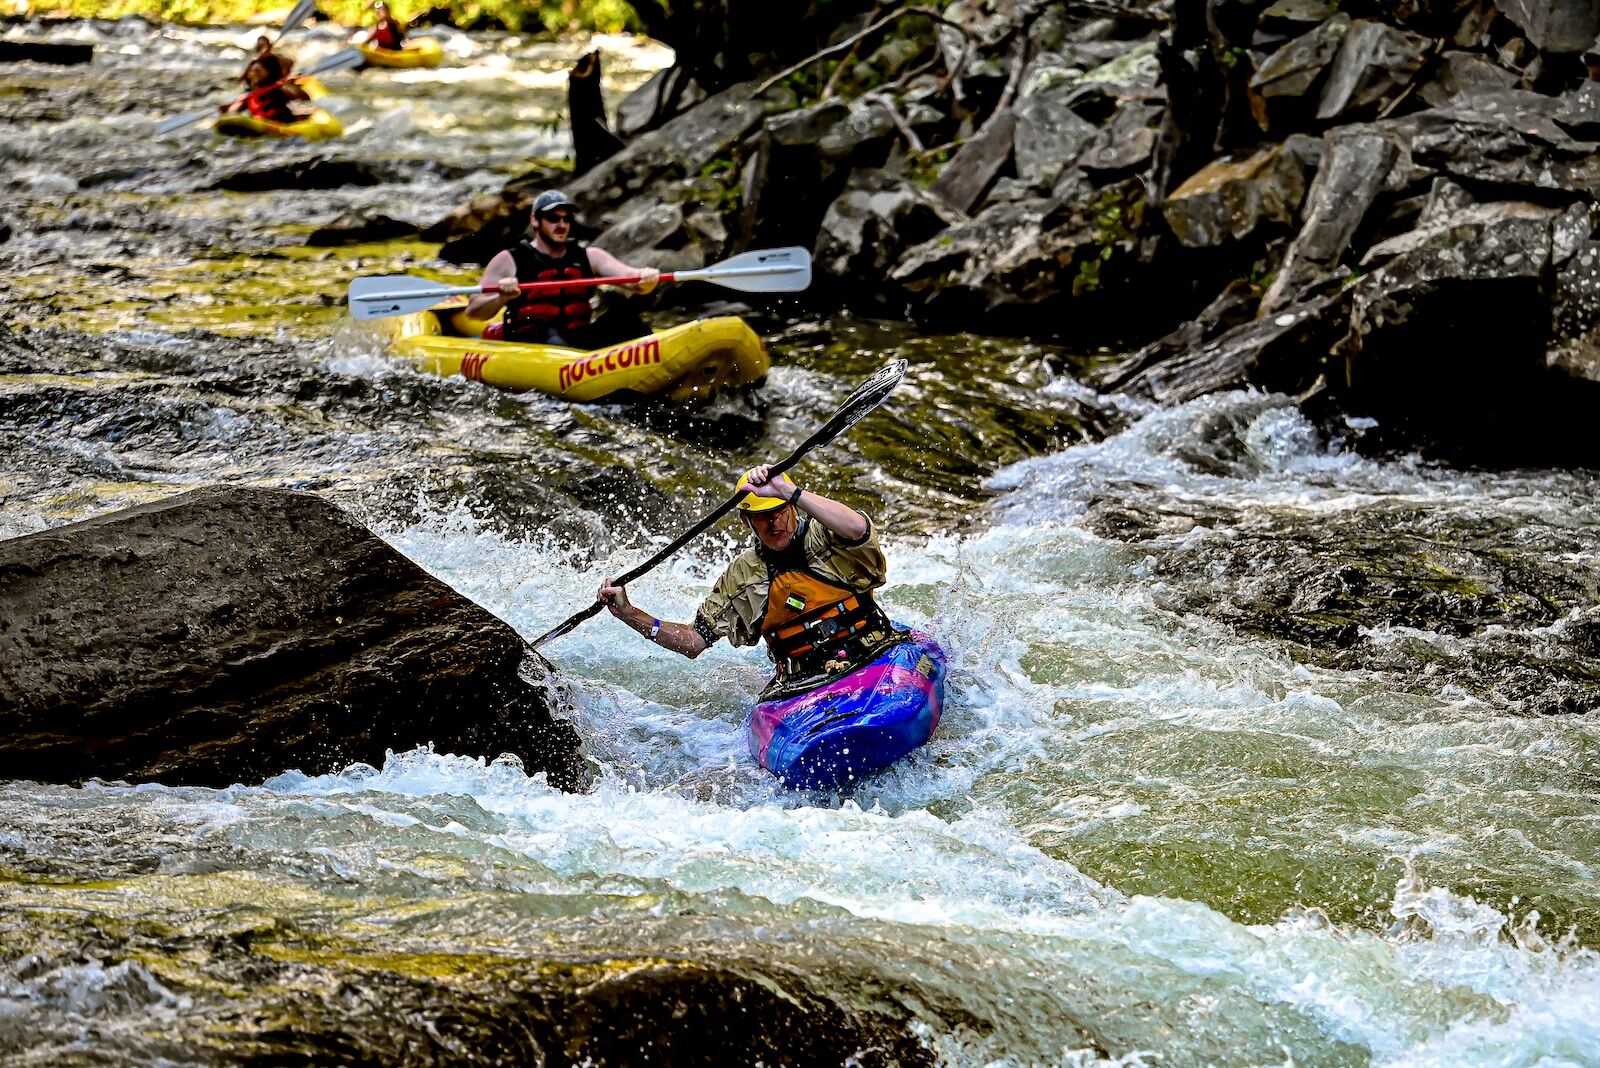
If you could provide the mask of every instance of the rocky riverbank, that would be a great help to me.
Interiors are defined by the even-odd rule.
[[[1588,0],[1472,0],[1404,5],[1284,0],[957,3],[941,7],[866,8],[832,28],[794,10],[792,38],[758,41],[725,4],[703,3],[649,28],[678,50],[678,62],[624,100],[615,122],[624,146],[568,183],[601,247],[664,268],[694,268],[749,246],[797,243],[814,247],[819,275],[815,300],[930,326],[1039,336],[1119,352],[1094,383],[1171,404],[1242,385],[1325,396],[1309,409],[1334,431],[1385,446],[1425,446],[1466,461],[1575,462],[1596,455],[1580,417],[1600,396],[1600,253],[1593,202],[1600,189],[1600,14]],[[541,172],[461,211],[433,232],[458,241],[489,217],[514,230],[533,190],[555,177]],[[483,258],[471,241],[454,246],[458,260]]]

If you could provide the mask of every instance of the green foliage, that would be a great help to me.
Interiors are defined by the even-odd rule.
[[[923,188],[929,188],[934,184],[945,165],[954,154],[957,146],[949,144],[933,146],[919,151],[912,151],[907,154],[907,170],[909,178]]]
[[[1104,283],[1103,270],[1114,263],[1116,258],[1134,247],[1144,215],[1145,201],[1142,192],[1129,193],[1126,187],[1112,187],[1103,191],[1088,207],[1094,228],[1094,241],[1084,251],[1071,287],[1074,297],[1100,289]]]
[[[455,25],[471,28],[503,27],[515,31],[552,32],[586,30],[609,32],[639,28],[638,16],[627,0],[441,0],[391,0],[391,10],[404,22],[438,6],[447,7]],[[227,24],[245,22],[270,22],[273,17],[286,15],[293,0],[27,0],[27,13],[113,19],[129,15],[189,24]],[[318,0],[319,17],[353,27],[371,24],[371,0]]]
[[[690,184],[693,200],[726,216],[737,210],[742,201],[741,178],[738,165],[733,159],[726,157],[716,157],[702,167]]]

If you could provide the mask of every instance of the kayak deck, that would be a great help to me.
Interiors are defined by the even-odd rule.
[[[370,44],[357,45],[368,66],[400,69],[434,67],[439,65],[443,57],[442,43],[435,39],[423,37],[404,41],[400,49],[389,49]]]
[[[927,742],[936,728],[942,710],[946,657],[934,638],[917,631],[907,631],[907,638],[859,669],[796,696],[757,703],[746,722],[747,739],[754,758],[790,788],[831,790],[848,787],[864,776],[887,767]]]
[[[458,375],[512,392],[538,391],[582,403],[635,396],[658,397],[683,405],[707,401],[721,393],[762,382],[771,366],[764,346],[752,329],[738,317],[719,317],[668,328],[611,347],[583,350],[552,345],[483,340],[479,335],[485,323],[464,317],[464,298],[396,319],[388,351],[428,373],[444,376]]]
[[[344,132],[342,125],[336,116],[321,108],[317,108],[309,116],[292,123],[280,123],[244,113],[220,115],[213,126],[216,132],[227,136],[252,137],[300,138],[311,142],[341,137]]]

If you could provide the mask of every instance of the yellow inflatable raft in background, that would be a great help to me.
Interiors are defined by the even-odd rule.
[[[764,345],[742,318],[719,317],[664,329],[618,345],[587,351],[551,345],[481,340],[483,322],[464,316],[465,298],[395,320],[389,351],[429,373],[445,376],[458,375],[516,393],[534,390],[573,401],[588,402],[635,396],[657,397],[681,404],[701,404],[719,393],[762,382],[771,366]]]
[[[434,38],[415,38],[403,42],[401,49],[386,49],[369,43],[356,46],[365,57],[367,66],[389,68],[429,68],[438,66],[443,58],[442,44]]]
[[[214,128],[218,134],[242,137],[268,137],[287,138],[298,137],[308,141],[326,140],[343,136],[344,128],[338,118],[324,109],[317,108],[308,117],[292,123],[281,123],[257,117],[243,112],[221,115],[216,121]]]

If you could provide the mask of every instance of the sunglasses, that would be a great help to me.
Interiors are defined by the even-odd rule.
[[[770,526],[776,525],[779,519],[785,516],[787,508],[778,508],[770,511],[757,513],[746,513],[746,518],[752,522]]]
[[[570,225],[573,221],[573,215],[566,213],[553,213],[540,216],[546,220],[555,223]]]

